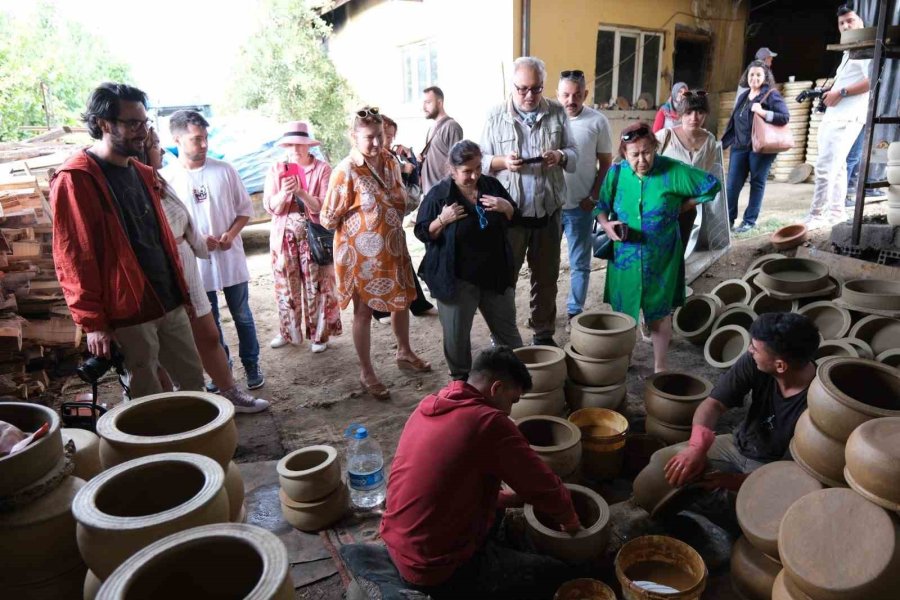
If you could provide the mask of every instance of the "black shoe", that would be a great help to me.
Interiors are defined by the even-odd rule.
[[[732,229],[732,232],[736,234],[742,234],[750,231],[756,228],[756,224],[751,224],[744,222],[739,226]]]
[[[534,335],[532,345],[539,346],[547,346],[558,347],[555,341],[552,336],[542,336]]]
[[[208,393],[218,394],[220,390],[219,389],[212,381],[210,381],[205,384],[205,388]]]
[[[257,365],[245,366],[247,386],[249,390],[254,390],[263,387],[265,380],[264,376],[258,364]]]

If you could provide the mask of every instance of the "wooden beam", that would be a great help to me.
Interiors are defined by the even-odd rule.
[[[56,140],[72,132],[71,128],[67,126],[63,126],[49,131],[45,133],[23,140],[23,143],[30,144],[41,143]]]

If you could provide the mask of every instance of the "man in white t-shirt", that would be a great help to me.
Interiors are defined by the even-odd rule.
[[[582,70],[568,70],[561,73],[557,90],[557,98],[566,111],[578,156],[574,173],[564,172],[567,193],[562,213],[562,225],[567,240],[570,268],[570,288],[567,300],[568,321],[583,311],[587,293],[590,271],[590,263],[593,251],[591,241],[592,211],[596,203],[600,186],[612,161],[610,127],[607,118],[600,112],[584,105],[587,95],[585,76]]]
[[[170,130],[179,149],[178,161],[164,168],[161,173],[185,202],[201,234],[205,236],[210,255],[208,260],[198,260],[201,276],[210,301],[222,344],[230,358],[230,354],[222,336],[218,305],[218,290],[223,291],[239,337],[239,355],[245,370],[248,388],[252,390],[264,386],[264,377],[259,365],[259,345],[253,316],[249,304],[249,273],[240,233],[252,215],[252,205],[248,194],[235,169],[227,163],[207,156],[209,123],[199,113],[192,111],[179,111],[170,117]]]
[[[870,88],[869,73],[871,59],[850,59],[850,51],[845,51],[830,90],[824,94],[822,100],[827,108],[818,132],[819,155],[815,167],[815,187],[809,214],[806,219],[807,226],[812,229],[830,226],[846,220],[845,200],[847,191],[847,158],[866,120]],[[838,26],[840,31],[863,28],[864,24],[856,13],[845,5],[837,10]]]

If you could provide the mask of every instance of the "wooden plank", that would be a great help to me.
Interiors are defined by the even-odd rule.
[[[32,241],[16,241],[11,244],[13,257],[40,257],[42,253],[42,245],[40,242]]]
[[[14,319],[6,319],[0,320],[0,350],[8,351],[12,350],[17,351],[21,351],[22,347],[23,333],[22,321],[15,317]]]
[[[34,136],[22,141],[26,144],[33,144],[51,141],[58,139],[72,132],[71,128],[67,126],[63,126],[39,135]]]
[[[35,342],[48,346],[76,346],[80,344],[82,332],[80,327],[71,319],[56,317],[44,320],[35,320],[27,321],[23,327],[23,338]]]
[[[3,214],[0,218],[0,227],[9,228],[22,228],[32,226],[38,224],[38,218],[34,209],[27,209],[25,210]]]
[[[824,251],[818,249],[802,246],[797,249],[796,257],[811,258],[828,265],[830,272],[845,281],[852,279],[869,278],[884,279],[896,281],[900,280],[900,268],[861,260]]]

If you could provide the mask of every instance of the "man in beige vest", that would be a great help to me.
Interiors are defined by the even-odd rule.
[[[463,131],[460,125],[452,118],[448,116],[444,109],[444,93],[438,86],[430,86],[423,91],[423,110],[427,119],[436,121],[429,133],[424,147],[418,159],[421,165],[421,173],[420,182],[423,196],[436,184],[450,173],[450,168],[448,159],[450,151],[454,144],[463,139]]]

